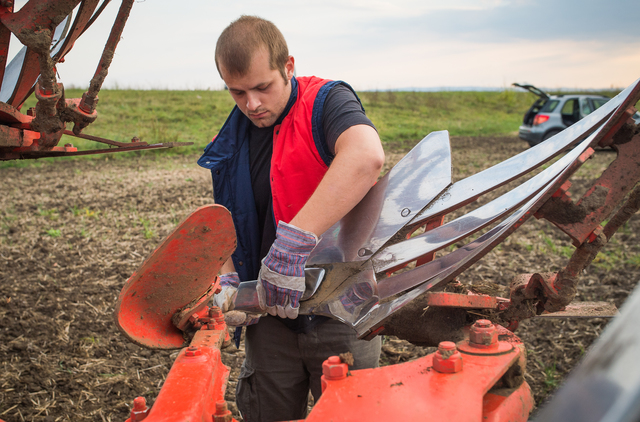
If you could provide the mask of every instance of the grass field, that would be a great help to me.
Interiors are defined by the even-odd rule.
[[[376,126],[386,148],[406,150],[432,131],[448,130],[451,136],[487,136],[515,134],[525,112],[536,99],[532,94],[510,90],[496,92],[417,92],[371,91],[358,93],[367,113]],[[148,143],[174,142],[194,142],[193,146],[161,151],[151,151],[131,153],[137,156],[144,154],[170,154],[199,153],[221,127],[234,104],[229,94],[225,91],[102,90],[99,97],[98,118],[84,133],[123,142],[129,141],[135,136]],[[65,135],[59,144],[71,143],[81,150],[104,148],[102,144],[71,137]],[[80,98],[83,92],[79,89],[66,90],[66,98]],[[22,112],[36,105],[33,96],[23,105]],[[0,164],[4,166],[34,165],[29,163],[10,162]],[[104,159],[104,156],[94,156],[93,159]],[[609,92],[610,97],[617,92]]]

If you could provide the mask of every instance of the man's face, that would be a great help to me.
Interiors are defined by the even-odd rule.
[[[263,48],[254,53],[248,72],[242,76],[230,74],[221,62],[220,67],[220,73],[228,88],[231,95],[242,112],[258,127],[268,127],[273,125],[284,110],[289,99],[291,91],[291,85],[290,81],[293,75],[294,60],[291,55],[285,65],[286,82],[278,70],[269,69],[269,53]]]

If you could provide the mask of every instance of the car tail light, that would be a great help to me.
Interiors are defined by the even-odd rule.
[[[548,115],[543,114],[539,114],[537,115],[536,115],[533,121],[533,126],[539,125],[549,120],[550,116]]]

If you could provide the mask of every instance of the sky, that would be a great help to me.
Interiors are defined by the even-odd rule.
[[[357,90],[379,90],[413,88],[508,88],[513,82],[528,83],[549,89],[597,89],[626,87],[640,77],[640,1],[636,0],[398,0],[326,0],[322,1],[236,0],[136,0],[103,87],[126,89],[223,89],[223,83],[216,70],[213,58],[217,37],[229,23],[244,14],[256,15],[274,22],[284,35],[296,62],[296,75],[311,75],[347,81]],[[88,87],[120,3],[113,0],[100,18],[78,41],[57,71],[66,87]],[[18,0],[16,6],[24,4],[26,0]]]

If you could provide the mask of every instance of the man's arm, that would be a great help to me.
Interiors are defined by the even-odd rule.
[[[327,172],[311,197],[289,224],[313,233],[319,236],[348,213],[362,199],[377,180],[385,160],[384,153],[377,131],[369,125],[355,125],[344,131],[338,138],[335,145],[335,156]]]

